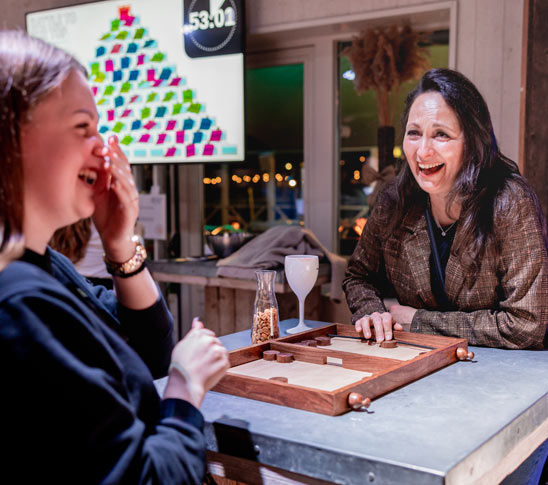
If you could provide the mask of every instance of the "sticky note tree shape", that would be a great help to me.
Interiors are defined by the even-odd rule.
[[[226,134],[216,125],[214,117],[206,113],[206,106],[197,100],[195,91],[187,85],[184,75],[178,73],[175,66],[169,64],[167,58],[145,28],[140,25],[140,19],[130,13],[130,6],[118,7],[118,16],[110,22],[110,30],[99,39],[94,58],[89,66],[91,88],[97,104],[99,115],[99,132],[106,136],[111,133],[117,134],[124,150],[132,160],[166,158],[188,159],[210,157],[218,154],[227,155],[236,153],[236,147],[226,143]]]

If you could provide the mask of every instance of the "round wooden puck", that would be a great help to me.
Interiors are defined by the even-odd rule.
[[[275,377],[270,377],[269,380],[277,381],[281,382],[288,383],[288,379],[287,377],[279,376],[273,376]]]
[[[317,344],[316,340],[304,340],[303,343],[308,346],[312,347],[316,347],[317,345]]]
[[[289,363],[293,361],[294,357],[292,353],[287,353],[281,352],[276,355],[276,357],[277,361],[281,363]]]
[[[386,340],[382,342],[381,342],[380,346],[383,348],[396,348],[397,346],[397,342],[394,340]]]
[[[269,361],[271,361],[276,360],[276,356],[279,354],[279,351],[275,350],[265,350],[263,353],[263,359]]]
[[[331,345],[331,338],[326,336],[320,336],[315,338],[316,341],[318,346],[326,346]]]

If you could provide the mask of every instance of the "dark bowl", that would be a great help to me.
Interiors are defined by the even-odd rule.
[[[206,241],[213,252],[220,258],[224,258],[230,255],[240,248],[243,245],[254,237],[254,235],[247,233],[233,233],[225,232],[225,233],[214,235],[210,235],[206,236]]]

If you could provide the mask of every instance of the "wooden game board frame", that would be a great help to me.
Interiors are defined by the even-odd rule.
[[[333,334],[360,337],[353,325],[334,323],[297,334],[272,340],[231,351],[229,355],[231,367],[261,359],[264,350],[276,350],[294,354],[295,359],[325,365],[328,356],[343,360],[341,367],[373,373],[371,375],[351,384],[332,391],[328,391],[304,387],[288,383],[235,374],[226,374],[213,389],[215,391],[324,414],[335,416],[349,411],[351,407],[348,402],[350,393],[358,393],[371,400],[462,359],[457,356],[457,349],[463,349],[467,354],[468,346],[466,339],[429,335],[399,331],[394,331],[394,339],[428,348],[425,352],[410,360],[404,361],[381,357],[331,350],[327,347],[311,347],[295,344],[303,340]]]

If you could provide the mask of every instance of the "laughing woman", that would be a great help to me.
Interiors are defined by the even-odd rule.
[[[542,347],[548,319],[548,265],[545,222],[535,193],[520,174],[516,164],[500,153],[494,134],[487,105],[474,85],[460,73],[445,69],[433,69],[425,74],[416,89],[409,94],[403,117],[404,138],[403,147],[407,163],[394,184],[382,194],[354,252],[343,284],[356,328],[370,338],[373,327],[378,340],[392,339],[392,329],[466,338],[473,345],[518,349]],[[385,297],[396,297],[398,302],[387,309],[382,302]]]
[[[19,32],[0,32],[0,287],[0,365],[3,370],[4,391],[0,401],[2,460],[2,477],[9,483],[201,483],[205,470],[205,440],[199,408],[205,393],[221,378],[228,365],[227,352],[214,334],[197,321],[186,337],[173,348],[171,316],[145,264],[146,252],[132,237],[138,211],[138,196],[128,162],[114,137],[105,146],[98,132],[98,116],[83,67],[65,52]],[[70,261],[46,246],[56,230],[92,215],[103,244],[107,267],[113,276],[115,291],[94,287],[76,272]],[[162,400],[158,395],[152,378],[169,375]],[[23,252],[22,261],[10,262],[19,247]]]

